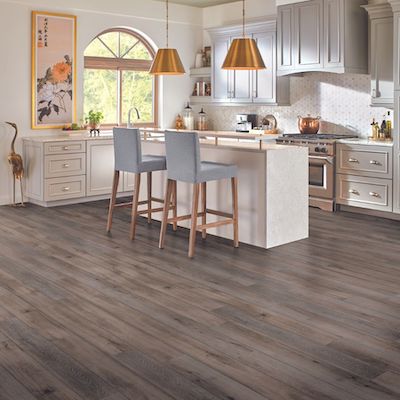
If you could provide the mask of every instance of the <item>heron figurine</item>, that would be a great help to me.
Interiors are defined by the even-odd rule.
[[[6,122],[6,124],[10,125],[15,131],[14,137],[11,144],[11,150],[8,156],[8,161],[11,166],[13,175],[13,206],[16,206],[16,202],[15,197],[16,193],[16,180],[20,180],[21,200],[20,206],[24,206],[24,201],[23,184],[22,179],[24,175],[24,171],[23,160],[21,155],[17,154],[15,150],[15,143],[18,133],[18,129],[16,124],[11,122]]]

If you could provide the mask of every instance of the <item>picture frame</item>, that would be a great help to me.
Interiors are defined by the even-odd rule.
[[[205,46],[204,49],[205,58],[204,63],[204,67],[210,67],[211,65],[211,46]]]
[[[31,121],[32,129],[57,129],[76,122],[76,58],[77,36],[77,17],[73,15],[38,11],[32,11],[32,112]]]

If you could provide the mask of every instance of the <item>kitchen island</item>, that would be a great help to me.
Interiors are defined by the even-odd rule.
[[[201,155],[203,160],[235,164],[238,168],[239,198],[239,238],[241,242],[264,248],[269,248],[288,243],[308,237],[308,150],[300,147],[261,143],[253,139],[243,140],[222,132],[217,142],[211,131],[201,139]],[[113,140],[111,134],[106,134],[99,137],[75,136],[52,136],[24,138],[24,152],[27,174],[27,195],[31,202],[44,206],[52,206],[77,203],[109,198],[111,191],[114,161],[113,156]],[[230,213],[232,208],[229,181],[209,182],[208,189],[208,207]],[[157,135],[153,136],[146,130],[143,137],[142,146],[143,154],[165,155],[163,132],[157,129]],[[190,212],[192,190],[188,184],[178,183],[178,206],[180,215]],[[153,173],[153,193],[155,197],[164,197],[166,172]],[[122,173],[119,196],[130,195],[133,185],[133,175]],[[232,238],[232,229],[228,225],[210,229],[208,233],[227,238]],[[142,185],[141,199],[146,199],[146,185]],[[161,220],[161,213],[152,215],[154,219]],[[187,227],[188,221],[181,221],[180,226]]]

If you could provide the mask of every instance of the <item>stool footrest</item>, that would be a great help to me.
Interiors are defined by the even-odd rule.
[[[222,226],[232,224],[235,222],[231,219],[226,219],[224,220],[218,221],[210,223],[199,225],[196,226],[196,229],[201,231],[202,230],[219,227]]]
[[[130,207],[132,206],[132,202],[126,202],[122,203],[115,204],[112,206],[116,208],[123,207]]]
[[[139,215],[148,214],[149,212],[149,211],[153,213],[157,212],[161,212],[165,209],[162,207],[158,207],[160,208],[153,208],[150,210],[147,209],[138,211],[137,214]],[[174,209],[173,208],[172,204],[169,209],[170,210]]]
[[[164,200],[162,199],[157,198],[153,197],[152,196],[151,201],[159,203],[164,204]]]
[[[210,209],[206,209],[206,213],[218,216],[229,218],[233,218],[233,214],[231,213],[224,212]]]

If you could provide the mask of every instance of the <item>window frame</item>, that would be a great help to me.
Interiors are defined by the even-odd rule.
[[[119,122],[103,124],[101,126],[102,129],[109,129],[115,127],[127,127],[127,123],[121,123],[122,119],[122,75],[123,71],[137,71],[142,72],[149,71],[156,53],[148,41],[143,36],[136,32],[126,28],[113,28],[100,32],[88,45],[88,46],[102,35],[113,32],[129,34],[134,37],[145,46],[152,58],[151,60],[128,59],[117,57],[106,57],[84,56],[84,69],[101,70],[110,70],[117,71],[117,94],[118,98],[117,105],[117,113]],[[153,128],[158,127],[159,115],[159,76],[153,76],[153,122],[141,123],[135,123],[135,126],[140,127],[149,127]]]

